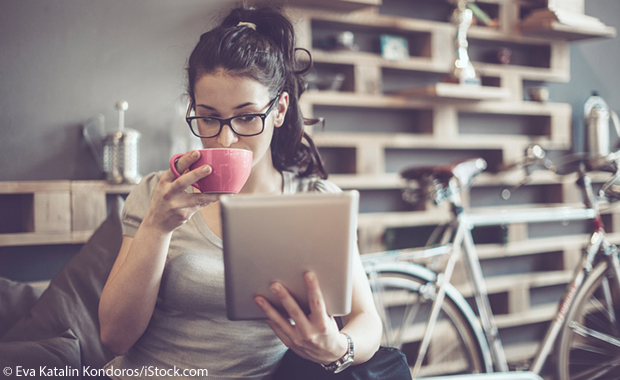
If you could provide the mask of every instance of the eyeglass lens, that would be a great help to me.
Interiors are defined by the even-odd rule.
[[[245,115],[237,117],[231,119],[229,124],[232,128],[234,132],[240,135],[252,135],[261,133],[263,128],[263,120],[260,116],[250,115]],[[221,123],[226,123],[228,121],[215,118],[198,118],[191,120],[191,127],[196,134],[206,137],[217,135],[220,131],[221,127]]]

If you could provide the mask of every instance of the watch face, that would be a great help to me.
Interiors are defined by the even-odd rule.
[[[334,373],[338,373],[344,370],[350,366],[353,362],[353,358],[351,358],[350,356],[343,362],[342,362],[334,372]]]

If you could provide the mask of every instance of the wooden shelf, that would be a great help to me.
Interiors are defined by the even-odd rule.
[[[7,233],[0,234],[0,247],[15,246],[42,245],[67,244],[71,244],[75,243],[72,233],[64,233],[56,232],[58,233],[30,232],[23,233],[15,233],[5,234]]]
[[[450,62],[438,63],[427,57],[412,57],[402,60],[389,60],[384,58],[378,54],[368,52],[340,51],[333,51],[313,50],[312,54],[313,62],[318,63],[349,65],[354,65],[363,62],[368,65],[374,65],[384,68],[435,73],[449,73],[451,67]]]
[[[301,101],[317,105],[345,107],[407,109],[432,109],[437,106],[437,102],[425,99],[408,98],[404,96],[375,94],[359,94],[348,92],[318,91],[303,93]],[[552,116],[558,114],[570,117],[572,110],[571,106],[565,103],[521,101],[499,101],[489,100],[461,105],[453,105],[460,111],[465,111],[475,113],[481,113],[515,115]]]
[[[340,11],[354,11],[371,7],[376,7],[382,5],[382,0],[288,0],[289,5],[293,6],[314,7],[328,9],[332,9]]]
[[[22,200],[16,205],[11,205],[4,201],[4,207],[12,207],[10,214],[14,217],[19,230],[0,233],[0,247],[39,245],[74,244],[83,244],[89,239],[93,232],[107,216],[107,204],[106,195],[127,195],[135,185],[113,185],[103,181],[77,181],[61,180],[59,181],[22,181],[0,182],[0,198],[5,197],[19,196]]]
[[[328,179],[343,189],[373,190],[376,189],[400,189],[404,187],[405,181],[399,177],[397,173],[386,173],[381,175],[348,175],[344,174],[336,175],[338,174],[330,175]]]
[[[449,83],[436,83],[427,86],[401,90],[397,91],[394,95],[409,97],[431,99],[456,100],[491,100],[506,99],[510,97],[510,92],[508,88],[486,86],[464,85]]]
[[[596,18],[572,11],[559,9],[553,10],[544,8],[535,10],[526,18],[520,22],[519,27],[523,34],[531,35],[545,38],[558,39],[573,41],[592,38],[612,38],[616,36],[616,29],[606,25]]]
[[[568,284],[574,275],[573,269],[564,271],[542,272],[498,276],[489,278],[485,278],[485,283],[489,294],[503,293],[512,290],[515,283],[528,289],[534,288]],[[455,286],[464,297],[473,297],[473,288],[468,284],[464,284]]]
[[[62,191],[69,191],[71,187],[71,181],[65,180],[57,180],[53,181],[10,181],[0,182],[0,194],[25,194],[43,191],[49,192]]]
[[[521,26],[521,32],[526,35],[538,36],[540,37],[576,41],[594,38],[612,38],[616,37],[616,29],[612,27],[607,27],[599,29],[581,28],[562,24],[556,21],[549,21],[549,22],[534,26]]]
[[[498,328],[505,328],[551,321],[557,315],[557,305],[552,304],[541,306],[533,307],[526,311],[503,315],[496,315],[495,320]]]
[[[537,143],[545,148],[552,149],[565,149],[570,146],[564,142],[555,143],[547,138],[541,137],[533,139],[527,136],[510,135],[509,139],[504,135],[488,135],[484,134],[468,135],[459,135],[456,139],[442,140],[429,135],[410,134],[352,133],[315,133],[312,138],[317,146],[322,147],[357,147],[370,144],[384,148],[419,149],[447,149],[470,150],[503,150],[507,145],[525,147],[532,143]]]
[[[563,151],[571,148],[573,110],[569,104],[523,101],[527,82],[568,82],[570,78],[570,41],[595,37],[615,36],[614,28],[580,28],[557,25],[527,27],[519,17],[542,5],[524,0],[479,0],[499,21],[498,27],[473,26],[467,31],[472,62],[484,85],[474,90],[451,86],[441,81],[454,66],[456,26],[444,19],[426,20],[404,17],[393,9],[381,9],[347,13],[337,12],[333,8],[296,10],[302,46],[310,50],[318,72],[341,72],[347,77],[342,92],[330,91],[306,92],[301,99],[304,114],[309,117],[327,117],[325,131],[308,129],[324,156],[327,166],[342,174],[330,175],[330,179],[344,189],[362,190],[362,202],[373,202],[367,209],[379,209],[382,203],[391,211],[360,213],[358,225],[360,253],[368,253],[386,250],[386,230],[411,227],[420,229],[447,222],[452,218],[447,203],[435,207],[429,202],[420,206],[424,211],[412,211],[401,204],[397,192],[405,185],[396,172],[407,166],[420,165],[433,161],[470,155],[486,158],[492,169],[476,178],[472,193],[464,196],[464,204],[484,204],[483,196],[498,187],[519,184],[524,176],[518,171],[496,173],[492,171],[518,162],[529,145],[535,143],[550,151]],[[487,266],[522,259],[534,263],[561,258],[562,263],[546,266],[551,270],[525,274],[519,267],[513,273],[488,279],[488,287],[508,314],[497,316],[498,325],[504,330],[550,321],[555,312],[555,303],[531,306],[529,291],[533,289],[546,296],[570,280],[582,247],[587,244],[588,236],[579,232],[567,236],[531,237],[530,222],[506,224],[506,236],[497,236],[496,244],[477,245],[479,257]],[[549,206],[541,202],[562,202],[558,206],[567,207],[581,205],[580,194],[574,184],[575,175],[559,176],[541,170],[535,173],[523,190],[529,192],[519,199],[534,204],[471,209],[475,213]],[[402,60],[388,60],[382,57],[377,40],[383,33],[403,37],[408,42],[410,56]],[[360,51],[337,51],[317,50],[318,40],[342,31],[352,31]],[[507,346],[507,355],[510,361],[531,359],[537,346],[536,341]],[[498,64],[489,53],[505,46],[513,51],[512,64]],[[614,205],[604,209],[604,220],[616,229],[620,224],[620,206]],[[592,175],[593,183],[605,182],[610,174]],[[411,329],[409,340],[419,339],[420,330]],[[612,231],[610,241],[620,241],[620,234]],[[464,273],[456,271],[454,279],[457,283]],[[394,4],[386,2],[382,7],[388,8]]]
[[[362,229],[382,227],[384,228],[395,227],[404,227],[423,226],[440,224],[449,222],[452,219],[448,209],[445,204],[436,209],[429,211],[406,212],[392,213],[363,213],[358,216],[358,228]]]

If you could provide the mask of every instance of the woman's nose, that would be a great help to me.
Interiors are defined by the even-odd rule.
[[[238,137],[229,124],[225,124],[222,128],[221,132],[218,136],[218,141],[222,146],[227,148],[238,141]]]

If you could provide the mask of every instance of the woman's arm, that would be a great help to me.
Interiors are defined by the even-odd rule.
[[[217,200],[217,196],[204,194],[190,194],[185,192],[186,188],[196,181],[209,175],[212,170],[208,165],[185,173],[178,178],[169,170],[162,176],[154,192],[147,211],[134,237],[124,237],[118,256],[102,292],[99,305],[100,334],[102,342],[117,355],[123,354],[138,340],[148,325],[154,309],[173,231],[187,221],[196,212],[208,204]],[[196,152],[192,152],[180,158],[176,167],[183,173],[200,155]]]
[[[254,300],[266,314],[268,318],[267,322],[284,344],[300,356],[312,361],[323,364],[329,364],[339,359],[346,353],[348,346],[346,337],[339,332],[335,319],[327,314],[323,297],[318,281],[314,273],[310,272],[305,275],[311,313],[306,316],[295,300],[282,284],[276,283],[272,284],[272,290],[279,298],[294,324],[284,317],[263,297],[257,296]],[[343,318],[345,325],[341,331],[351,336],[354,343],[355,352],[353,365],[362,363],[370,359],[379,347],[382,331],[381,322],[375,307],[369,285],[358,254],[356,256],[353,272],[352,312]]]
[[[354,365],[362,363],[368,360],[372,357],[379,347],[382,334],[382,323],[375,306],[369,283],[362,265],[359,255],[357,255],[354,264],[353,292],[352,309],[351,313],[343,318],[344,325],[341,331],[351,336],[355,346]]]

